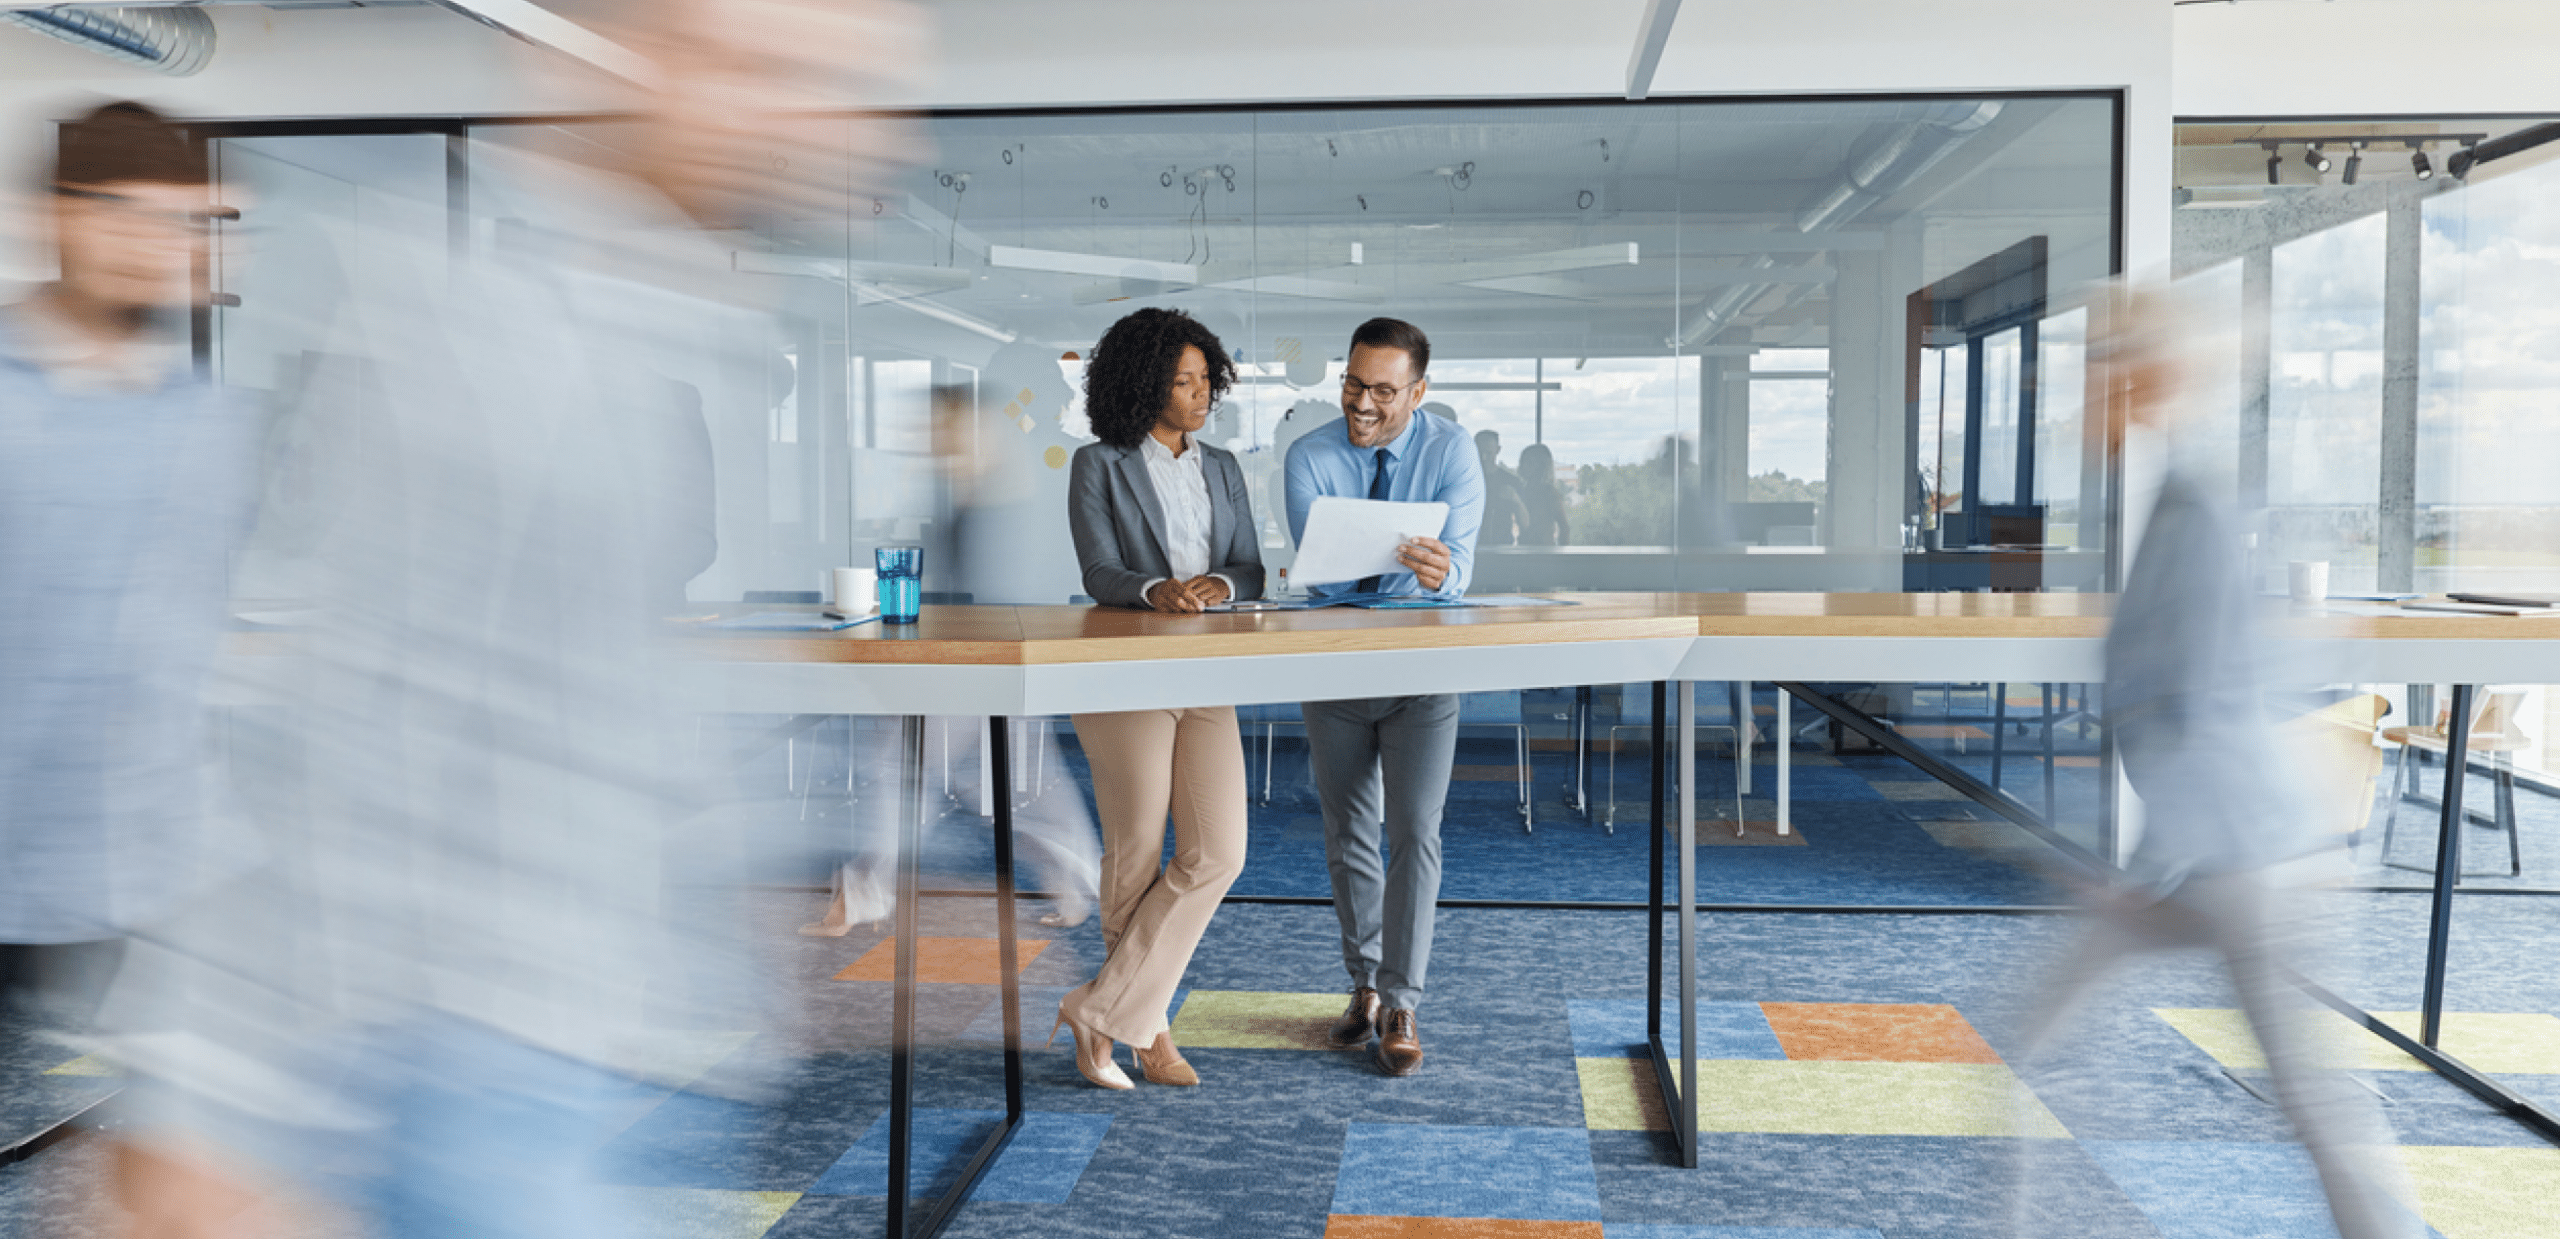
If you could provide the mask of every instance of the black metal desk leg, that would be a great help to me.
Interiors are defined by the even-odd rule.
[[[2431,1048],[2438,1047],[2447,964],[2454,887],[2460,879],[2460,837],[2464,813],[2462,800],[2476,685],[2459,684],[2452,686],[2436,866],[2422,1005],[2421,1043]]]
[[[911,1158],[914,1058],[914,1013],[919,857],[924,807],[921,718],[906,719],[909,778],[904,799],[912,812],[904,824],[900,868],[896,996],[887,1228],[889,1239],[931,1239],[941,1233],[985,1173],[1024,1124],[1025,1113],[1016,940],[1012,781],[1009,720],[994,716],[987,721],[988,792],[993,813],[1001,999],[1004,1019],[1005,1117],[998,1131],[984,1141],[948,1188],[909,1227],[908,1218],[916,1203],[908,1197],[907,1176]]]
[[[1652,707],[1650,735],[1650,844],[1647,1000],[1647,1029],[1649,1041],[1658,1044],[1662,1032],[1660,1018],[1664,895],[1665,733],[1668,687],[1663,681],[1652,685]]]
[[[988,719],[989,749],[993,774],[994,825],[993,842],[996,875],[1001,1003],[1003,1007],[1006,1116],[1008,1129],[1018,1125],[1025,1114],[1020,1002],[1016,934],[1013,806],[1009,720],[1001,716]]]
[[[920,850],[924,804],[924,720],[920,715],[901,718],[900,742],[899,829],[896,891],[891,1084],[886,1209],[887,1233],[894,1239],[906,1235],[914,1102],[915,1019]]]
[[[1658,1084],[1670,1114],[1682,1167],[1696,1168],[1699,1157],[1697,1136],[1696,899],[1695,845],[1696,831],[1695,683],[1682,681],[1674,686],[1678,723],[1674,749],[1678,762],[1679,825],[1677,950],[1680,1015],[1680,1064],[1675,1072],[1661,1032],[1659,1002],[1661,949],[1661,807],[1659,774],[1656,796],[1651,959],[1653,965],[1649,989],[1654,1005],[1648,1016],[1649,1046]],[[1657,708],[1657,735],[1662,712]]]

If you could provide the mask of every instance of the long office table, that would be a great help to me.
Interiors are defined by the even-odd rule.
[[[1810,682],[2098,682],[2111,597],[2091,594],[1659,594],[1554,594],[1555,606],[1441,610],[1237,612],[1182,616],[1093,607],[925,607],[920,624],[894,628],[875,623],[831,634],[693,631],[675,638],[671,671],[688,706],[708,713],[904,716],[901,738],[911,771],[921,765],[923,715],[977,715],[989,719],[1002,938],[1013,941],[1006,718],[1031,715],[1637,682],[1655,683],[1650,1039],[1686,1165],[1697,1164],[1695,993],[1697,791],[1694,759],[1667,786],[1664,753],[1675,732],[1683,755],[1694,752],[1696,681],[1778,682],[1780,710]],[[2296,683],[2376,682],[2453,683],[2456,729],[2447,766],[2422,1036],[2413,1039],[2331,996],[2332,1006],[2527,1123],[2542,1113],[2436,1048],[2466,752],[2461,736],[2477,684],[2560,682],[2560,622],[2437,615],[2370,616],[2291,612],[2271,603],[2271,680]],[[916,897],[915,839],[922,817],[920,773],[909,782],[897,933],[898,1041],[893,1047],[891,1233],[905,1235]],[[1004,967],[1008,1119],[915,1230],[936,1232],[1022,1121],[1018,999],[1010,966]],[[1677,914],[1678,1053],[1666,1045],[1660,1020],[1664,915]],[[1664,846],[1677,839],[1677,901],[1664,899]],[[2032,821],[2021,804],[2001,809]]]

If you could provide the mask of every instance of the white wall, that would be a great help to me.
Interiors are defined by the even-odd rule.
[[[2560,114],[2560,75],[2552,69],[2560,50],[2560,5],[2547,0],[2330,0],[2326,3],[2187,4],[2175,11],[2174,96],[2181,117],[2235,117],[2500,113]]]

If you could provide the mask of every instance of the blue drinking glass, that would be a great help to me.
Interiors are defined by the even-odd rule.
[[[878,578],[878,593],[882,624],[892,625],[917,623],[920,615],[923,547],[879,547],[875,552],[875,565]]]

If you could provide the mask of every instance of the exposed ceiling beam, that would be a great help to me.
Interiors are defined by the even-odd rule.
[[[1630,101],[1643,100],[1648,96],[1654,77],[1682,0],[1648,0],[1628,70],[1626,96]]]
[[[654,65],[643,57],[573,21],[563,18],[530,0],[433,0],[437,5],[520,40],[578,60],[612,76],[646,88],[656,88],[661,81]]]

